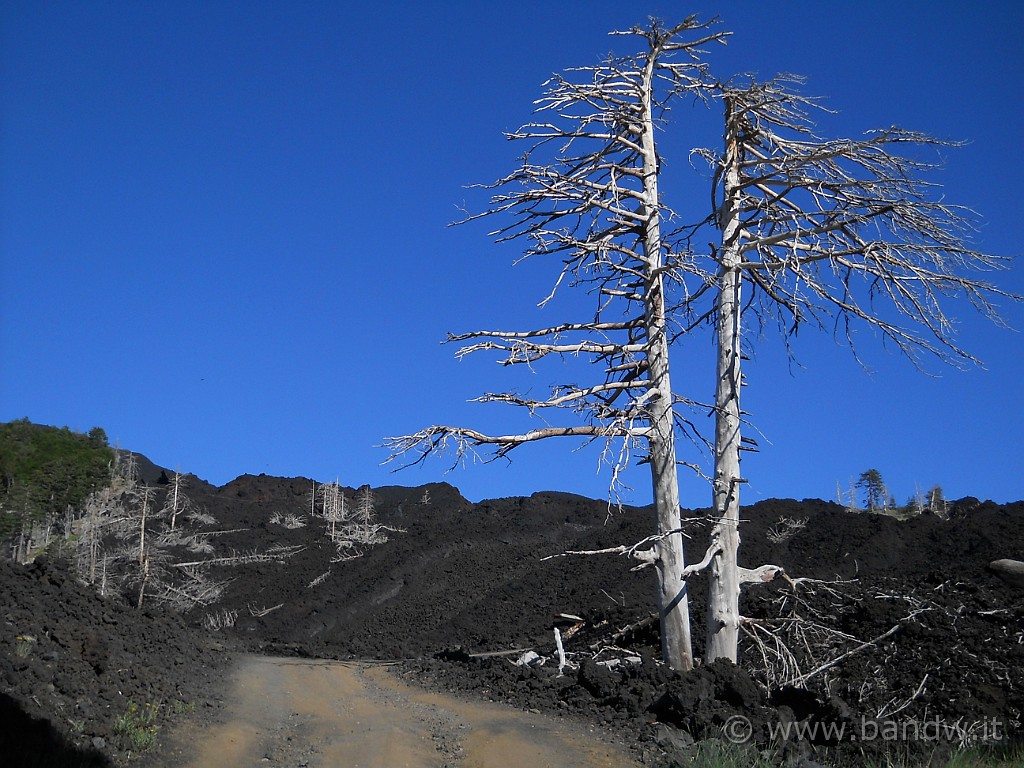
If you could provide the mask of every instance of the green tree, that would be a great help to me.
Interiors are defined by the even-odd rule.
[[[80,507],[90,493],[106,484],[109,470],[114,454],[102,429],[94,428],[87,434],[75,432],[66,427],[58,428],[33,424],[27,418],[0,424],[0,540],[9,540],[16,534],[47,518],[58,520],[68,507]]]
[[[865,505],[870,512],[885,508],[888,496],[885,484],[880,471],[876,469],[868,469],[861,473],[858,480],[855,484],[857,488],[862,490],[864,494]]]

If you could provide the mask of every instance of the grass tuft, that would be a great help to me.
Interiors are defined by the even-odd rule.
[[[115,721],[114,728],[115,734],[121,738],[125,749],[140,752],[148,750],[155,745],[158,728],[156,724],[159,709],[158,705],[147,703],[140,708],[134,701],[129,701],[126,712]]]

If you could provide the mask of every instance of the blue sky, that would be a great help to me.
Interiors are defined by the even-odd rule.
[[[594,62],[622,41],[606,34],[656,16],[672,21],[689,12],[720,16],[734,37],[712,60],[718,72],[797,73],[840,114],[823,122],[823,132],[837,136],[895,124],[971,143],[948,153],[940,181],[950,201],[970,206],[985,217],[975,245],[989,252],[1019,257],[1019,203],[1012,187],[1024,174],[1020,145],[1023,5],[1016,3],[909,2],[680,4],[672,2],[500,3],[188,2],[46,2],[4,0],[0,10],[0,421],[19,418],[82,429],[101,426],[121,445],[220,485],[245,472],[381,485],[449,481],[474,500],[554,489],[604,498],[608,477],[597,473],[597,455],[558,441],[518,449],[511,464],[472,465],[449,472],[443,460],[393,475],[380,442],[435,422],[505,432],[523,428],[518,413],[465,401],[518,381],[486,358],[455,361],[444,334],[486,327],[530,328],[565,319],[537,307],[555,273],[550,263],[512,267],[517,252],[491,244],[484,225],[448,228],[463,203],[478,210],[486,201],[467,186],[511,171],[520,150],[500,135],[526,121],[549,73]],[[874,373],[868,376],[827,334],[800,336],[793,366],[771,336],[748,367],[744,406],[761,433],[762,452],[745,459],[746,503],[769,497],[831,497],[866,468],[879,468],[898,501],[938,483],[952,499],[969,494],[1004,502],[1024,498],[1021,456],[1024,310],[1006,303],[1005,315],[1015,330],[1000,329],[959,308],[960,342],[987,363],[984,370],[933,369],[929,378],[867,337],[863,344]],[[686,168],[686,149],[719,141],[715,117],[680,109],[663,149],[668,164]],[[713,383],[705,337],[676,358],[677,388],[707,398]],[[709,489],[684,473],[684,507],[707,505]],[[640,467],[625,478],[635,488],[626,501],[649,502],[649,475]],[[1020,267],[992,276],[1006,290],[1024,293]],[[683,192],[669,203],[705,214],[706,197]],[[555,373],[539,370],[525,385],[542,388]]]

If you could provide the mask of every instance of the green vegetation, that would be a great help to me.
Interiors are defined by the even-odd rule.
[[[974,747],[960,751],[954,754],[946,765],[946,768],[1019,768],[1024,765],[1024,745],[1005,745]]]
[[[181,716],[195,713],[195,703],[175,700],[165,706],[161,714],[161,704],[146,703],[140,706],[133,701],[129,701],[125,712],[114,722],[114,733],[118,740],[118,747],[124,752],[143,752],[155,746],[159,726],[158,721],[163,713],[164,718],[170,715]]]
[[[855,487],[864,491],[865,505],[869,511],[877,511],[886,508],[887,496],[886,486],[878,469],[868,469],[861,473]]]
[[[140,708],[134,701],[129,701],[126,712],[115,721],[114,732],[122,741],[122,748],[126,750],[144,751],[155,745],[158,727],[156,723],[159,707],[148,702]]]
[[[774,768],[775,762],[771,759],[771,751],[761,752],[751,744],[737,744],[713,739],[695,743],[688,756],[677,760],[674,765],[698,768]]]
[[[91,492],[107,484],[109,477],[109,466],[115,455],[103,430],[97,427],[84,434],[70,430],[33,424],[26,419],[0,424],[0,541],[9,539],[24,528],[47,518],[59,519],[69,506],[78,508]]]
[[[20,658],[25,658],[31,655],[36,642],[34,637],[26,635],[18,635],[15,640],[15,655]]]
[[[176,715],[191,714],[195,712],[196,706],[194,702],[187,702],[179,700],[175,700],[171,705],[172,712]]]
[[[830,758],[827,751],[816,758],[824,765],[835,766],[855,765],[870,768],[919,768],[924,765],[933,768],[1021,768],[1024,764],[1024,745],[987,745],[956,750],[947,759],[938,752],[929,756],[916,752],[902,751],[895,744],[892,749],[881,755],[863,754],[852,762],[847,758],[839,760],[834,756]],[[673,755],[669,764],[674,768],[685,766],[692,768],[777,768],[781,764],[779,750],[775,748],[760,750],[752,744],[736,744],[716,739],[709,739],[695,744]]]
[[[919,768],[919,766],[930,766],[934,768],[1019,768],[1024,765],[1024,749],[1019,745],[989,745],[955,750],[949,757],[941,757],[934,755],[930,758],[919,753],[904,753],[895,749],[880,757],[865,758],[862,764],[868,768]]]

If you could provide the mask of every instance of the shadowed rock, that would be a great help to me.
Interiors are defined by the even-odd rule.
[[[1018,560],[1008,559],[993,560],[989,565],[989,569],[1005,581],[1017,587],[1024,588],[1024,562]]]

